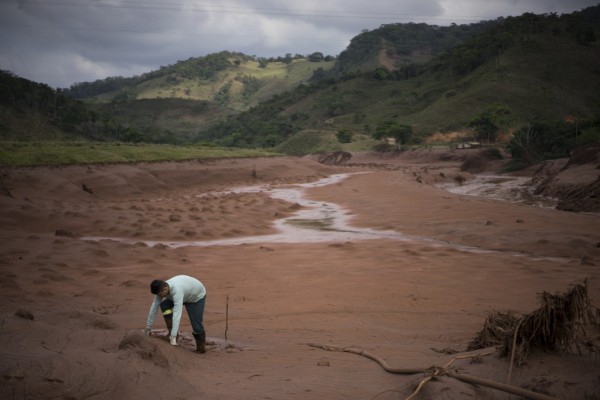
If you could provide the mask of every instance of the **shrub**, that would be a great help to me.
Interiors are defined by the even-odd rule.
[[[353,134],[349,129],[343,128],[345,129],[340,129],[336,134],[337,140],[341,143],[351,143],[353,138]]]

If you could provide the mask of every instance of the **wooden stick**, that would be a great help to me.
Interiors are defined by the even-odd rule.
[[[408,397],[404,400],[410,400],[414,399],[424,385],[434,377],[432,376],[428,376],[420,382],[413,393]]]
[[[375,361],[387,372],[398,374],[410,374],[430,372],[431,376],[424,379],[418,386],[416,390],[407,400],[413,398],[423,386],[426,383],[436,376],[441,376],[446,375],[465,382],[486,386],[491,388],[520,396],[532,400],[559,400],[553,397],[514,386],[472,376],[454,371],[446,371],[446,368],[450,366],[455,360],[493,354],[496,348],[488,348],[478,353],[474,354],[459,356],[455,357],[442,368],[435,367],[425,368],[392,368],[383,360],[377,356],[364,350],[337,347],[333,346],[308,343],[307,345],[312,347],[319,348],[329,351],[334,351],[347,352],[363,356],[371,359]]]
[[[522,317],[519,321],[515,329],[514,335],[513,336],[512,347],[511,356],[508,373],[507,376],[507,384],[510,384],[514,359],[516,351],[516,344],[518,332],[519,328],[523,321],[524,321],[525,317]]]
[[[462,381],[474,384],[477,384],[520,396],[532,400],[558,400],[557,398],[549,396],[511,385],[501,383],[464,374],[453,371],[448,371],[446,375]]]
[[[227,295],[226,300],[226,316],[225,327],[225,331],[224,336],[225,340],[227,340],[228,324],[228,318],[229,300],[229,295]]]

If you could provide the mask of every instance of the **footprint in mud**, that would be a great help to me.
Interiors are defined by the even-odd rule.
[[[206,340],[206,348],[207,352],[212,351],[223,351],[229,353],[234,353],[257,348],[249,344],[224,339],[207,337]],[[178,338],[178,346],[191,351],[196,351],[196,344],[191,332],[184,331],[179,333]],[[168,333],[167,329],[152,329],[151,333],[152,337],[167,341],[168,341]]]
[[[246,343],[236,342],[230,340],[226,340],[218,338],[207,338],[206,345],[208,350],[212,349],[229,353],[242,352],[240,351],[251,350],[255,348],[255,347]]]

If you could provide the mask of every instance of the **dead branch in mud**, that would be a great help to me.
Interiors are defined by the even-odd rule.
[[[438,367],[434,366],[426,368],[395,368],[390,366],[381,358],[365,350],[358,349],[347,347],[345,348],[327,345],[308,343],[307,346],[318,348],[329,351],[335,351],[351,353],[369,358],[375,361],[387,372],[397,374],[406,374],[429,373],[430,375],[423,379],[418,385],[415,390],[406,400],[410,400],[414,399],[424,385],[431,380],[444,376],[448,376],[465,382],[484,386],[533,400],[557,400],[556,398],[518,387],[461,373],[448,369],[454,361],[461,359],[478,357],[488,355],[495,353],[495,348],[481,349],[483,351],[473,354],[458,356],[454,357],[442,367]]]
[[[413,374],[424,373],[429,375],[420,381],[415,390],[406,400],[414,399],[427,382],[443,376],[448,376],[466,382],[484,386],[534,400],[557,400],[552,397],[515,386],[510,385],[513,364],[522,365],[531,347],[549,351],[567,352],[575,350],[581,354],[585,352],[600,352],[600,347],[591,339],[600,328],[600,309],[591,304],[588,294],[587,279],[581,284],[575,285],[564,294],[551,294],[544,292],[539,295],[541,306],[529,314],[518,316],[513,313],[494,313],[488,316],[482,330],[469,346],[468,350],[482,350],[478,353],[455,357],[442,367],[435,366],[424,368],[395,368],[390,366],[381,358],[365,350],[317,344],[308,344],[309,346],[326,350],[352,353],[372,359],[376,362],[387,372],[397,374]],[[451,364],[458,359],[478,357],[495,353],[497,347],[501,356],[511,355],[510,365],[506,384],[469,375],[450,369]]]
[[[434,367],[424,368],[393,368],[388,365],[384,360],[377,356],[365,350],[357,349],[348,347],[344,348],[326,345],[311,343],[306,344],[311,347],[320,348],[329,351],[347,352],[363,356],[371,359],[375,361],[382,366],[384,370],[391,373],[400,374],[409,374],[424,373],[431,370]]]
[[[581,354],[586,353],[600,352],[600,347],[592,340],[600,329],[600,310],[592,305],[588,296],[587,279],[581,284],[574,285],[567,293],[551,294],[545,291],[539,295],[541,306],[532,312],[521,316],[511,313],[496,312],[488,315],[483,328],[469,345],[468,350],[475,350],[482,347],[499,346],[501,356],[511,355],[511,366],[514,361],[518,367],[525,362],[530,349],[535,348],[550,352],[560,352],[564,353],[575,351]]]

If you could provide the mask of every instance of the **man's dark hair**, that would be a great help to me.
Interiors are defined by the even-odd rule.
[[[168,285],[167,282],[160,280],[153,280],[150,285],[150,289],[151,293],[157,295],[161,289]]]

